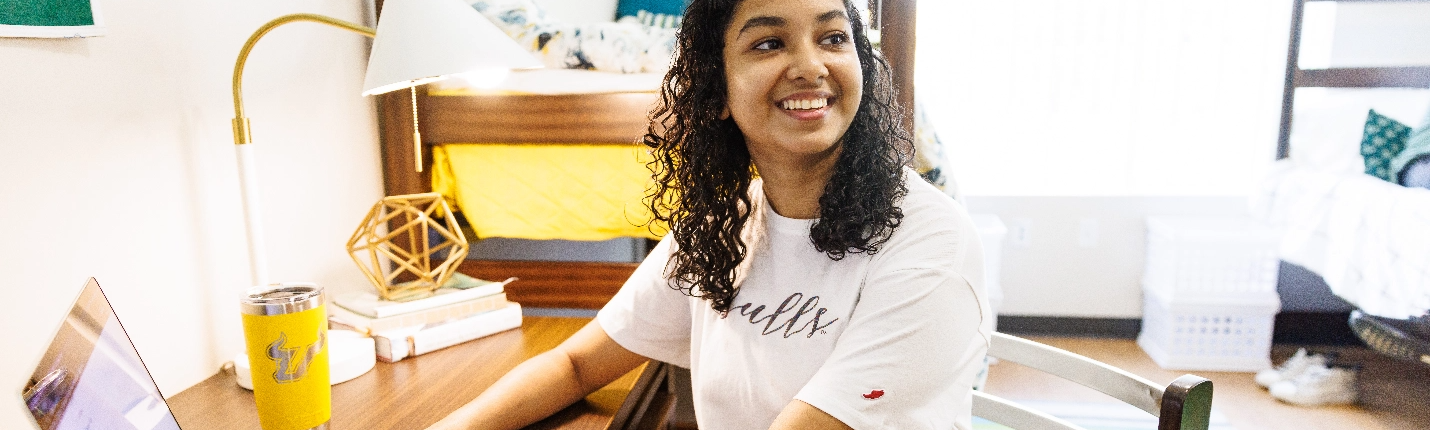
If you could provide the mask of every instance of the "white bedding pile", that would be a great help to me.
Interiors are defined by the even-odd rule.
[[[1424,314],[1430,307],[1430,189],[1407,188],[1361,173],[1337,173],[1301,165],[1289,160],[1280,160],[1253,201],[1253,210],[1266,220],[1285,229],[1281,252],[1283,260],[1303,266],[1321,275],[1334,293],[1368,313],[1385,317],[1401,319]]]
[[[611,1],[600,4],[587,4],[585,0],[543,1],[549,5],[582,11],[607,18],[568,22],[548,14],[543,7],[533,0],[464,0],[546,64],[544,69],[515,71],[500,78],[479,75],[459,76],[435,84],[432,88],[446,95],[498,93],[537,94],[589,94],[657,91],[669,65],[675,42],[675,29],[654,27],[634,22],[614,22],[616,2]]]
[[[1304,267],[1322,276],[1335,294],[1368,313],[1391,318],[1418,316],[1430,309],[1430,190],[1404,187],[1366,174],[1359,149],[1369,109],[1414,126],[1430,107],[1430,89],[1372,88],[1368,89],[1301,88],[1296,93],[1289,159],[1277,161],[1252,200],[1254,213],[1285,232],[1281,248],[1281,259]]]

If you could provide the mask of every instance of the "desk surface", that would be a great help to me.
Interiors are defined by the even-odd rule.
[[[590,319],[578,318],[527,317],[519,328],[394,363],[378,362],[373,370],[355,379],[333,386],[332,429],[423,429],[474,398],[509,370],[528,358],[553,348],[582,327]],[[229,372],[220,373],[168,399],[178,424],[187,429],[260,429],[252,392],[237,386]],[[660,384],[660,364],[652,363],[635,370],[578,403],[528,428],[553,429],[606,429],[614,418],[621,421],[628,414],[645,415],[647,404],[633,404],[644,398],[647,403],[654,393],[647,392]]]

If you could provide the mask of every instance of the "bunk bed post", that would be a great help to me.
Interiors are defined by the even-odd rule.
[[[1290,35],[1288,41],[1288,49],[1282,105],[1280,126],[1276,159],[1284,159],[1289,157],[1289,140],[1293,110],[1296,78],[1300,71],[1298,62],[1299,54],[1300,37],[1305,0],[1294,0],[1291,18]]]
[[[892,69],[892,80],[897,92],[897,102],[904,112],[903,125],[905,129],[912,137],[914,130],[914,85],[916,14],[916,5],[914,0],[899,1],[886,0],[871,2],[871,5],[877,5],[879,17],[876,21],[880,29],[880,39],[884,41],[892,41],[896,43],[881,43],[880,48]]]

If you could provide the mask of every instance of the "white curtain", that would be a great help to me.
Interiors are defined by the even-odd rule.
[[[945,145],[953,173],[966,195],[1025,195],[1248,195],[1262,168],[1274,159],[1291,10],[1290,0],[937,0],[918,3],[917,94]]]

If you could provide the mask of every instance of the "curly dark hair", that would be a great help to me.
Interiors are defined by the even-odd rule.
[[[724,57],[724,35],[741,0],[694,0],[689,4],[678,35],[675,61],[663,81],[660,97],[642,143],[650,147],[655,159],[649,164],[654,182],[646,201],[656,220],[669,224],[676,246],[665,271],[673,287],[688,295],[708,300],[715,311],[727,314],[739,289],[735,286],[736,270],[748,251],[740,235],[750,215],[751,202],[747,191],[756,172],[742,133],[732,118],[720,119],[727,97]],[[908,192],[902,180],[902,170],[912,151],[912,140],[901,125],[903,111],[896,101],[888,63],[876,52],[867,37],[857,9],[847,0],[843,2],[853,30],[853,38],[863,74],[863,96],[852,122],[843,137],[834,172],[819,199],[819,217],[809,232],[814,247],[836,261],[851,253],[877,253],[904,217],[897,203]]]

